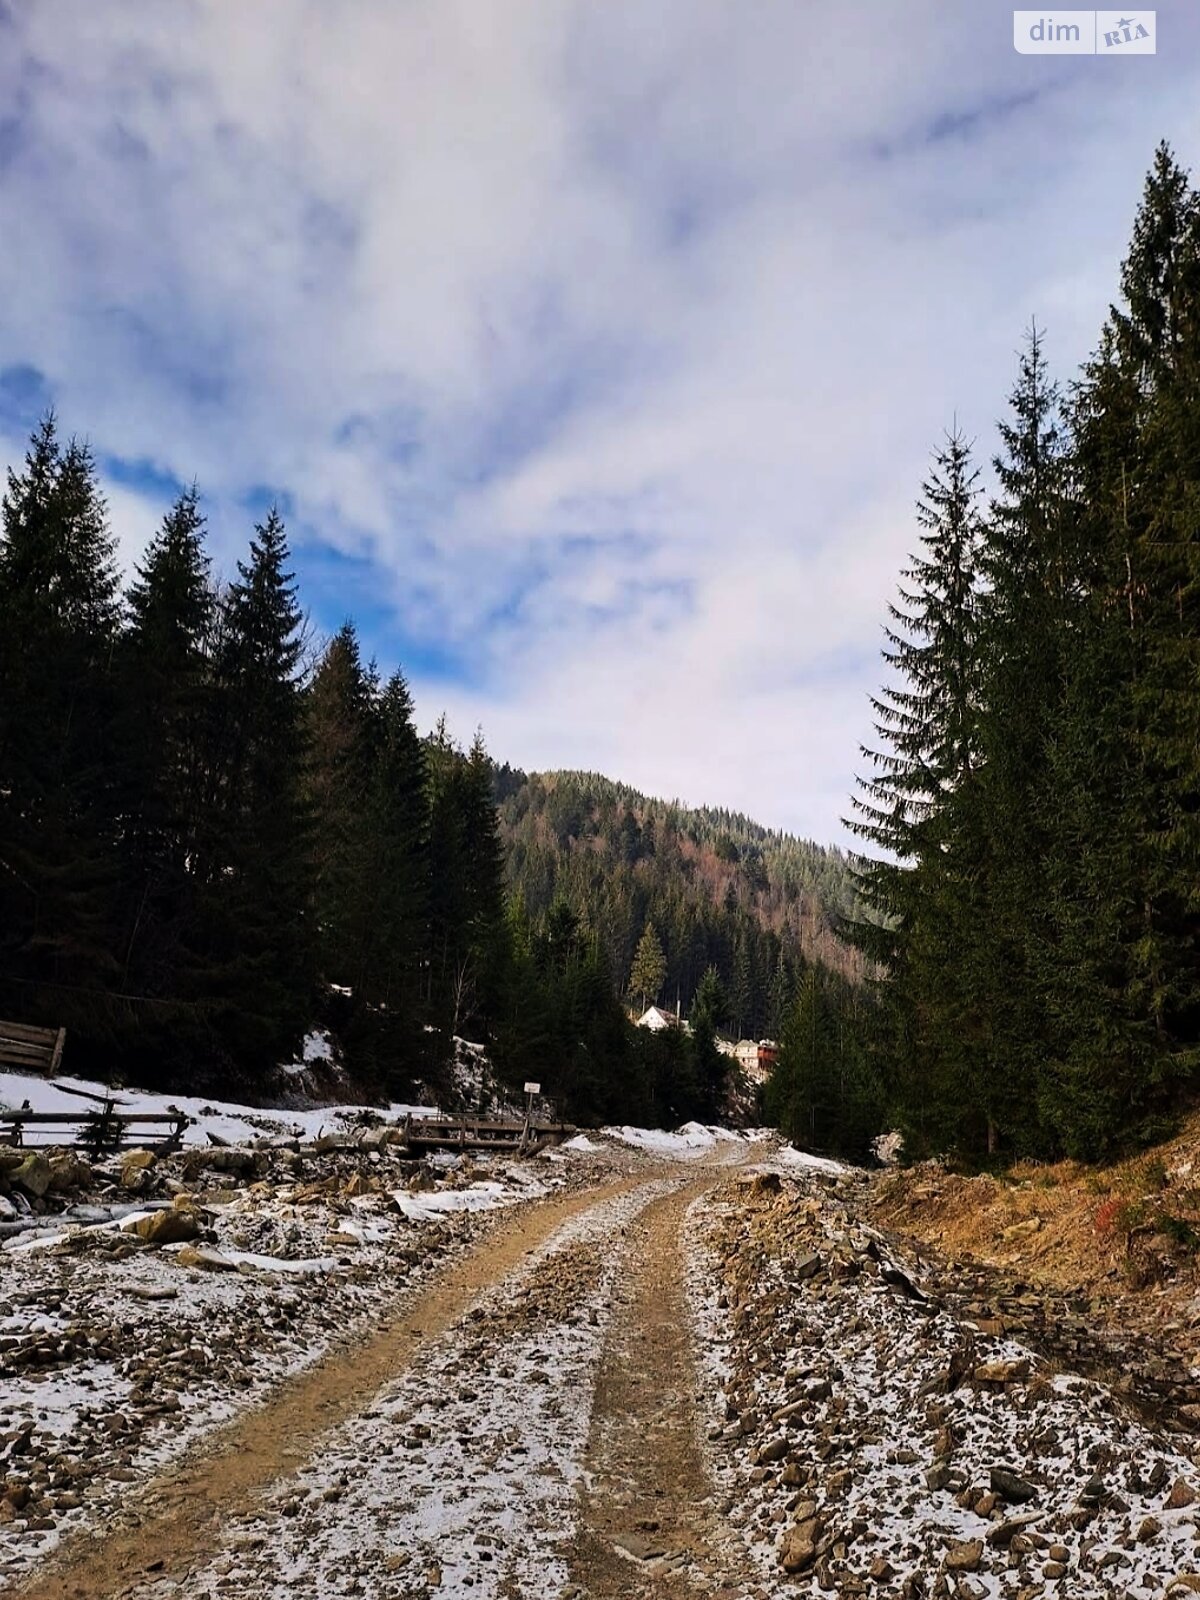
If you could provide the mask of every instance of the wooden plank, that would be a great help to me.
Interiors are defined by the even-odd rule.
[[[49,1068],[49,1076],[55,1076],[60,1067],[65,1044],[66,1034],[66,1027],[59,1027]]]
[[[0,1021],[0,1041],[11,1039],[43,1044],[48,1047],[53,1044],[57,1031],[51,1027],[45,1027]]]
[[[40,1045],[25,1041],[0,1040],[0,1060],[15,1062],[35,1062],[47,1064],[51,1058],[52,1052],[50,1045]]]
[[[84,1112],[44,1112],[40,1113],[18,1109],[6,1113],[4,1120],[34,1125],[40,1124],[57,1125],[82,1124],[88,1120],[88,1114]]]
[[[101,1106],[111,1104],[121,1108],[123,1103],[112,1094],[99,1095],[62,1083],[64,1084],[56,1084],[56,1092],[62,1094],[90,1101]]]

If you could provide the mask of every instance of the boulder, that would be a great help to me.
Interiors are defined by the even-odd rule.
[[[136,1149],[128,1152],[123,1158],[118,1180],[122,1189],[131,1192],[139,1192],[145,1189],[148,1183],[150,1173],[156,1163],[156,1158],[153,1152],[143,1149]]]
[[[802,1572],[815,1561],[821,1525],[814,1519],[810,1519],[788,1531],[780,1548],[780,1563],[784,1570],[789,1573]]]
[[[50,1190],[57,1192],[89,1187],[93,1177],[92,1169],[88,1162],[84,1160],[73,1152],[65,1151],[50,1157]]]
[[[997,1466],[990,1469],[989,1478],[991,1491],[1005,1501],[1016,1504],[1023,1504],[1035,1498],[1038,1493],[1037,1486],[1004,1467]]]
[[[984,1553],[984,1545],[982,1539],[973,1539],[952,1545],[945,1558],[945,1568],[950,1571],[972,1573],[978,1570]]]
[[[50,1164],[46,1156],[38,1152],[30,1152],[21,1162],[11,1174],[11,1182],[37,1198],[42,1198],[50,1188],[52,1174]]]
[[[196,1239],[200,1232],[199,1220],[192,1211],[180,1207],[156,1211],[136,1218],[131,1225],[131,1231],[144,1242],[158,1246],[186,1242]]]
[[[215,1249],[200,1247],[185,1243],[175,1256],[181,1267],[212,1271],[225,1271],[234,1272],[238,1270],[238,1262]]]

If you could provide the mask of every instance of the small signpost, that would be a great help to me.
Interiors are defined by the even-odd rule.
[[[520,1149],[524,1150],[527,1144],[533,1119],[533,1098],[541,1093],[541,1087],[539,1082],[526,1081],[524,1085],[524,1092],[527,1097],[527,1105],[525,1123],[520,1142]]]

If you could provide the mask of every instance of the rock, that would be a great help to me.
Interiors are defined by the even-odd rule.
[[[803,1281],[814,1277],[820,1270],[822,1263],[820,1255],[815,1252],[808,1252],[798,1257],[793,1265],[793,1273],[799,1280]]]
[[[1136,1533],[1137,1543],[1150,1543],[1156,1540],[1161,1531],[1161,1523],[1152,1516],[1147,1516],[1141,1523]]]
[[[868,1577],[874,1581],[882,1583],[890,1582],[895,1575],[894,1569],[886,1557],[879,1555],[874,1558],[868,1571]]]
[[[1164,1504],[1166,1510],[1176,1510],[1185,1508],[1195,1503],[1197,1499],[1197,1494],[1194,1488],[1184,1479],[1180,1477],[1175,1482]]]
[[[185,1242],[196,1239],[200,1232],[199,1222],[194,1212],[180,1207],[156,1211],[136,1218],[133,1222],[130,1230],[145,1242],[158,1246]]]
[[[51,1170],[49,1160],[39,1152],[30,1152],[21,1162],[11,1175],[11,1182],[19,1186],[36,1198],[42,1198],[48,1191],[51,1181]]]
[[[1003,1360],[977,1365],[972,1372],[975,1382],[1004,1384],[1029,1378],[1032,1363],[1026,1358],[1018,1359]]]
[[[780,1550],[780,1563],[786,1573],[802,1572],[815,1561],[817,1543],[821,1527],[814,1518],[788,1530]]]
[[[666,1554],[666,1548],[661,1540],[639,1533],[626,1533],[614,1538],[615,1547],[634,1559],[645,1562],[661,1558]]]
[[[238,1261],[215,1249],[185,1244],[177,1253],[176,1258],[181,1267],[212,1271],[238,1271]]]
[[[93,1174],[89,1164],[73,1152],[66,1152],[50,1157],[50,1180],[49,1187],[52,1192],[61,1192],[86,1187],[92,1182]]]
[[[952,1545],[945,1558],[944,1564],[947,1570],[972,1573],[978,1570],[984,1551],[984,1544],[982,1539],[973,1539]]]
[[[184,1163],[184,1174],[190,1182],[205,1169],[241,1177],[251,1177],[258,1171],[261,1158],[259,1152],[231,1147],[214,1147],[190,1151]]]
[[[990,1489],[997,1495],[1010,1503],[1023,1504],[1035,1498],[1039,1492],[1037,1486],[1004,1467],[992,1467],[989,1474]]]
[[[1013,1243],[1036,1234],[1041,1229],[1042,1219],[1036,1216],[1004,1228],[1001,1235],[1002,1241],[1006,1243]]]
[[[1021,1537],[1023,1529],[1041,1520],[1042,1513],[1025,1513],[1002,1521],[989,1530],[986,1542],[993,1547],[1004,1548],[1012,1545],[1015,1549],[1017,1539]]]
[[[762,1464],[770,1464],[784,1459],[789,1452],[790,1446],[789,1442],[786,1438],[781,1436],[766,1443],[757,1451],[757,1463]]]

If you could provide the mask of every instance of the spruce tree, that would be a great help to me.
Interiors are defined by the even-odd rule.
[[[648,921],[645,925],[635,953],[628,981],[628,993],[636,998],[642,1011],[657,1000],[666,976],[666,961],[661,942],[653,921]]]
[[[260,1074],[277,1061],[289,1059],[313,1013],[316,985],[316,943],[312,920],[311,820],[304,792],[306,756],[301,677],[302,627],[282,518],[274,508],[256,530],[248,555],[225,599],[219,670],[223,714],[222,771],[219,798],[217,869],[205,886],[205,944],[196,980],[217,1011],[220,1029],[234,1058],[247,1074]]]
[[[1044,979],[1055,1037],[1042,1087],[1043,1117],[1069,1152],[1094,1157],[1112,1150],[1123,1138],[1152,1136],[1197,1068],[1198,1011],[1196,865],[1200,768],[1195,752],[1200,723],[1197,698],[1196,417],[1200,299],[1200,208],[1185,175],[1164,146],[1151,169],[1121,279],[1122,295],[1072,400],[1082,591],[1071,626],[1069,663],[1050,769],[1061,803],[1048,813],[1050,877]]]
[[[1038,1149],[1043,1142],[1036,1114],[1038,1083],[1047,1044],[1047,1021],[1038,974],[1048,890],[1044,869],[1048,854],[1047,811],[1058,797],[1044,786],[1054,723],[1062,696],[1075,571],[1067,477],[1068,463],[1058,390],[1048,376],[1040,331],[1031,327],[1007,417],[1000,423],[1001,451],[994,463],[1000,491],[985,522],[981,567],[986,586],[980,605],[977,818],[972,937],[959,956],[974,1015],[979,1018],[980,1090],[993,1146],[1002,1138],[1009,1148]]]
[[[319,661],[305,697],[306,740],[308,751],[308,798],[312,813],[315,917],[322,969],[326,979],[344,985],[356,983],[363,945],[361,923],[369,882],[376,872],[365,804],[373,755],[374,714],[370,678],[362,663],[356,630],[346,622],[329,643]]]
[[[77,440],[61,447],[52,414],[34,431],[22,470],[9,469],[0,546],[0,954],[8,974],[78,988],[113,980],[117,803],[111,756],[115,716],[112,662],[119,621],[114,545],[90,450]],[[23,992],[22,1005],[62,1014],[63,994],[41,1000],[37,988]]]
[[[204,544],[204,520],[194,486],[179,497],[143,556],[127,596],[128,625],[121,647],[122,759],[125,820],[123,830],[122,986],[152,995],[171,995],[178,980],[179,949],[193,934],[195,882],[202,877],[212,703],[212,655],[216,601]]]
[[[937,453],[917,510],[922,545],[903,575],[899,605],[892,605],[884,658],[893,680],[874,701],[880,748],[862,750],[872,769],[860,782],[849,827],[882,854],[858,859],[856,879],[861,897],[874,916],[852,923],[847,933],[887,974],[888,1062],[897,1099],[908,1111],[914,1140],[976,1139],[984,1113],[976,1074],[979,1025],[957,976],[974,915],[971,884],[979,828],[974,788],[977,751],[979,584],[979,483],[968,443],[956,430]]]
[[[364,986],[367,996],[391,1012],[401,1012],[414,1027],[419,1019],[421,966],[426,953],[428,900],[426,761],[424,750],[414,724],[412,699],[403,675],[397,670],[384,687],[376,710],[372,765],[365,802],[367,840],[365,913],[355,930],[355,981]]]

